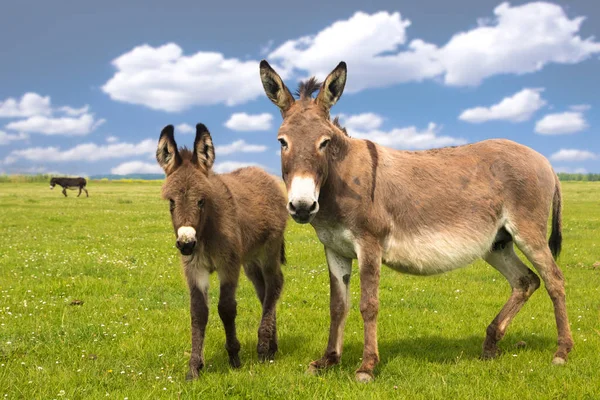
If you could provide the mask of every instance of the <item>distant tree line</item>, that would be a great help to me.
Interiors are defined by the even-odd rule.
[[[560,172],[562,173],[558,173],[559,179],[562,181],[600,181],[600,174],[598,173],[579,174],[577,173],[564,173]]]

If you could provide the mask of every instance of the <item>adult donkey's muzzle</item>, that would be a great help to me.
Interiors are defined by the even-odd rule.
[[[294,220],[299,223],[309,223],[318,210],[318,203],[315,201],[298,201],[294,202],[290,201],[287,207],[288,211]]]
[[[197,242],[196,237],[196,232],[194,228],[187,226],[183,226],[185,227],[180,227],[177,231],[178,237],[176,243],[176,247],[180,250],[181,254],[186,256],[191,255],[195,247]]]
[[[288,199],[287,210],[295,221],[299,223],[309,223],[319,210],[318,197],[319,194],[314,179],[307,177],[294,177],[290,186],[290,189],[288,193]]]

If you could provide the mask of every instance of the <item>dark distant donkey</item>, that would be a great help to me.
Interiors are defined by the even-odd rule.
[[[55,177],[51,178],[50,185],[51,190],[57,185],[63,187],[62,192],[66,198],[67,196],[66,190],[68,189],[72,190],[79,189],[79,193],[77,197],[81,195],[82,190],[86,192],[86,197],[89,197],[88,190],[87,192],[86,185],[87,183],[85,178],[79,177],[75,178],[63,177]]]
[[[208,316],[208,297],[209,275],[216,270],[220,283],[220,293],[218,311],[224,326],[230,366],[236,368],[241,365],[239,357],[240,344],[237,338],[235,320],[237,312],[235,294],[242,264],[246,274],[254,285],[263,310],[258,335],[257,351],[261,361],[272,358],[277,349],[276,318],[276,304],[282,289],[284,279],[279,265],[285,262],[284,232],[288,216],[285,196],[282,188],[275,178],[258,168],[250,167],[239,169],[227,174],[215,174],[212,169],[215,156],[212,140],[207,128],[202,124],[198,124],[193,151],[184,148],[178,150],[172,125],[165,127],[161,133],[156,154],[157,161],[167,174],[162,190],[162,197],[169,200],[172,221],[190,293],[191,331],[192,346],[187,379],[195,379],[204,365],[203,347]]]

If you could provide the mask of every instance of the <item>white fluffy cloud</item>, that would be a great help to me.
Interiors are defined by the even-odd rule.
[[[0,130],[0,146],[5,145],[7,145],[12,142],[15,141],[27,140],[30,137],[26,133],[10,134]]]
[[[340,122],[346,129],[355,130],[365,131],[377,129],[382,125],[383,121],[383,117],[377,114],[369,112],[370,113],[363,113],[355,115],[351,115],[339,114]]]
[[[370,87],[381,87],[409,81],[417,81],[437,76],[443,72],[443,67],[437,57],[438,51],[437,47],[417,39],[410,42],[407,47],[408,51],[398,52],[398,48],[406,43],[406,28],[410,25],[410,21],[403,19],[399,12],[391,13],[382,11],[371,15],[363,12],[358,12],[348,19],[335,22],[313,36],[306,36],[287,41],[270,53],[268,58],[280,62],[286,70],[298,69],[306,71],[323,79],[342,59],[347,62],[351,79],[348,80],[346,90],[351,93]]]
[[[228,128],[235,131],[265,131],[271,129],[271,125],[274,117],[268,113],[264,113],[252,115],[243,112],[241,113],[233,113],[224,125]]]
[[[586,150],[570,149],[560,149],[559,151],[551,155],[550,159],[554,161],[582,161],[594,159],[598,158],[598,156],[592,152]]]
[[[117,70],[114,75],[101,89],[114,100],[129,103],[143,105],[152,109],[173,112],[187,110],[193,106],[223,104],[230,106],[243,103],[256,98],[264,92],[258,76],[258,60],[242,61],[235,58],[225,58],[221,53],[211,52],[200,52],[186,56],[177,44],[169,43],[155,48],[146,44],[137,47],[113,60],[112,64]]]
[[[156,163],[150,163],[139,161],[133,161],[120,164],[118,166],[111,169],[111,174],[121,175],[125,175],[137,173],[138,174],[158,174],[163,173],[163,169]]]
[[[267,146],[261,145],[255,145],[246,143],[244,140],[238,140],[227,145],[215,146],[215,152],[217,156],[221,155],[225,155],[242,152],[243,153],[248,153],[263,152],[267,150]]]
[[[341,60],[348,62],[350,77],[346,87],[347,92],[355,92],[368,88],[383,87],[405,82],[441,79],[446,85],[463,86],[478,85],[482,80],[495,75],[532,73],[551,63],[568,64],[578,63],[600,52],[600,44],[592,38],[582,39],[578,34],[585,17],[569,18],[561,6],[546,2],[533,2],[522,5],[499,4],[493,11],[493,18],[478,20],[478,27],[453,35],[443,47],[420,39],[407,40],[407,31],[411,22],[400,14],[383,11],[372,14],[358,12],[347,19],[337,21],[316,33],[288,40],[270,52],[271,42],[263,49],[282,77],[316,75],[322,79]],[[194,106],[225,104],[230,106],[244,103],[263,95],[263,91],[258,76],[258,61],[227,58],[221,53],[203,51],[186,55],[176,43],[170,43],[160,46],[140,45],[114,59],[112,63],[117,72],[101,87],[113,100],[142,105],[153,109],[174,112],[186,110]]]
[[[24,120],[12,122],[6,125],[6,129],[30,133],[38,133],[48,135],[54,135],[75,136],[86,135],[93,131],[105,122],[104,118],[96,120],[93,114],[84,114],[77,117],[51,117],[38,115],[30,117]]]
[[[588,125],[582,112],[574,111],[568,111],[568,112],[549,114],[536,122],[535,128],[535,132],[540,134],[547,135],[572,134],[586,129]]]
[[[119,138],[115,136],[109,136],[105,138],[108,143],[115,143],[119,141]]]
[[[376,130],[366,131],[361,131],[350,129],[347,130],[351,137],[371,140],[381,145],[401,149],[425,149],[465,144],[465,139],[439,135],[440,130],[435,123],[429,123],[427,129],[420,131],[415,127],[411,126],[403,128],[395,128],[389,131]]]
[[[196,132],[194,127],[190,125],[185,123],[182,123],[174,127],[176,132],[187,134]]]
[[[524,74],[540,70],[549,63],[572,64],[582,61],[600,52],[600,45],[591,38],[583,39],[577,34],[585,17],[569,18],[561,6],[545,2],[534,2],[512,7],[506,2],[497,6],[494,10],[495,18],[487,23],[483,19],[477,28],[454,35],[440,51],[439,57],[445,68],[444,83],[451,85],[477,85],[484,79],[497,74]]]
[[[523,74],[537,71],[550,63],[571,64],[580,62],[600,52],[600,45],[591,38],[583,39],[577,35],[584,18],[579,16],[570,20],[560,5],[544,2],[534,2],[512,7],[508,3],[502,3],[494,9],[494,18],[479,21],[479,26],[470,30],[456,34],[442,47],[416,39],[407,43],[406,29],[410,26],[410,21],[403,19],[399,13],[378,12],[370,15],[359,11],[349,19],[336,22],[314,35],[287,41],[270,53],[269,58],[283,64],[287,71],[295,69],[305,71],[322,78],[341,60],[348,62],[350,77],[347,90],[353,92],[372,87],[380,87],[405,82],[441,77],[447,85],[463,86],[476,85],[486,78],[501,74]]]
[[[75,108],[68,106],[63,106],[56,108],[52,108],[51,104],[51,100],[49,96],[43,97],[36,93],[25,93],[22,97],[20,101],[10,98],[0,102],[0,117],[11,118],[25,118],[8,123],[5,127],[8,130],[18,131],[24,133],[38,133],[48,135],[62,135],[69,136],[84,135],[88,134],[104,123],[105,119],[96,119],[94,114],[90,113],[88,104],[80,108]]]
[[[69,149],[63,150],[57,147],[36,147],[12,151],[4,160],[4,164],[11,164],[20,160],[52,162],[87,161],[95,161],[107,159],[130,157],[134,156],[155,154],[156,148],[156,141],[151,139],[147,139],[137,143],[119,143],[104,145],[98,145],[94,143],[87,143],[78,145]]]
[[[256,166],[266,170],[267,168],[260,164],[252,162],[227,161],[226,161],[217,164],[213,168],[213,170],[218,173],[227,173],[239,168],[250,166]]]
[[[36,93],[27,92],[23,95],[19,101],[13,98],[9,98],[3,101],[0,101],[0,117],[5,118],[10,118],[29,117],[37,115],[50,115],[52,110],[51,107],[51,101],[49,96],[43,97]]]
[[[492,120],[505,120],[513,122],[520,122],[529,120],[534,113],[545,105],[546,101],[541,96],[542,88],[526,88],[509,97],[505,97],[502,101],[489,107],[477,107],[464,110],[460,115],[458,119],[472,123],[479,123]]]

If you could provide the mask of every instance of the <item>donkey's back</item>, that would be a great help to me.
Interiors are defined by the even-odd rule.
[[[226,174],[218,175],[231,194],[231,201],[235,208],[236,223],[239,227],[240,238],[244,249],[243,253],[251,256],[262,245],[268,243],[270,239],[282,237],[284,232],[288,216],[285,204],[286,200],[282,186],[277,179],[260,168],[254,167],[245,167]]]

